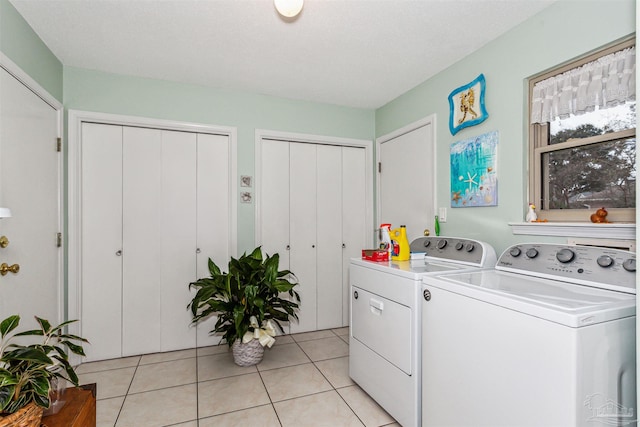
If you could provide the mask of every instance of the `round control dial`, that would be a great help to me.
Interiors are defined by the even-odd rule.
[[[472,252],[475,248],[475,245],[472,243],[467,243],[466,248],[465,246],[465,250],[468,252]]]
[[[447,245],[447,241],[445,239],[441,239],[437,241],[436,247],[439,249],[444,249]]]
[[[431,242],[430,240],[425,240],[424,243],[424,247],[427,248],[430,246]]]
[[[517,257],[521,255],[521,249],[517,247],[514,247],[510,249],[510,252],[509,252],[512,257]]]
[[[597,258],[597,264],[602,267],[605,268],[612,266],[614,262],[613,258],[607,255],[603,255]]]
[[[572,250],[565,248],[563,248],[556,253],[556,259],[562,263],[567,263],[573,260],[575,256],[575,254]]]
[[[462,242],[457,242],[455,246],[455,249],[459,251],[460,250],[462,250],[464,246]]]
[[[531,248],[526,251],[526,256],[529,258],[534,258],[538,256],[538,250],[534,248]]]
[[[623,262],[623,268],[627,271],[631,272],[635,272],[636,270],[636,260],[635,258],[631,258],[626,260]]]

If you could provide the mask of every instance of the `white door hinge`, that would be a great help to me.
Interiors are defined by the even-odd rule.
[[[57,138],[56,139],[56,150],[57,152],[61,152],[62,144],[61,138],[59,137]]]
[[[56,241],[57,247],[62,247],[62,233],[58,232],[56,237]]]
[[[381,162],[378,162],[378,173],[382,173],[381,172],[382,167]]]

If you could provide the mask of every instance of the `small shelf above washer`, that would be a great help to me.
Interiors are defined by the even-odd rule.
[[[636,236],[636,223],[609,223],[599,224],[575,222],[537,222],[533,223],[523,222],[519,223],[513,222],[508,223],[512,230],[512,234],[521,235],[554,236],[567,237],[582,237],[597,238],[616,239],[635,240]]]

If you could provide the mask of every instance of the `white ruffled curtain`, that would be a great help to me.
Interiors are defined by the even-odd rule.
[[[635,73],[636,69],[635,46],[605,56],[594,61],[556,76],[541,81],[535,84],[533,89],[532,100],[531,123],[538,123],[550,122],[558,118],[565,119],[571,114],[578,115],[594,111],[596,106],[600,108],[612,107],[626,102],[635,100]]]

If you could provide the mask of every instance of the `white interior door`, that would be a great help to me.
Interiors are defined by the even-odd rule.
[[[221,201],[231,200],[230,189],[229,152],[231,148],[228,135],[197,134],[197,237],[196,278],[209,277],[208,262],[209,257],[216,262],[220,268],[226,271],[227,264],[231,256],[229,242],[233,240],[231,222],[231,212],[228,204]],[[209,331],[213,330],[216,320],[216,316],[197,324],[197,345],[200,347],[219,343],[221,337],[209,335]]]
[[[318,145],[316,166],[317,170],[317,270],[317,329],[323,329],[334,328],[342,326],[343,306],[342,272],[342,210],[342,148],[338,146],[326,145]]]
[[[290,269],[298,278],[300,286],[296,287],[301,299],[298,322],[292,321],[290,327],[292,333],[316,330],[317,324],[316,245],[317,226],[316,189],[316,144],[291,143],[289,148],[290,158],[290,181],[289,185],[290,203]]]
[[[391,223],[393,228],[397,228],[403,224],[407,226],[407,234],[409,241],[423,235],[424,229],[429,229],[432,233],[436,208],[434,204],[434,148],[433,123],[429,121],[413,129],[408,129],[390,137],[383,137],[378,145],[378,160],[381,165],[378,175],[378,196],[379,204],[378,223]]]
[[[161,216],[161,261],[160,265],[161,327],[161,351],[169,351],[196,347],[196,330],[189,327],[191,317],[187,307],[192,296],[187,285],[193,280],[196,267],[196,153],[197,135],[193,133],[170,131],[162,131],[162,184],[160,210]]]
[[[162,183],[161,156],[161,130],[155,129],[124,127],[123,133],[123,310],[122,348],[124,356],[158,352],[161,348],[160,344],[161,328],[160,322],[161,314],[160,294],[161,272],[161,187]]]
[[[58,111],[43,100],[4,69],[0,67],[0,206],[11,208],[13,217],[0,220],[0,234],[7,236],[10,242],[7,248],[0,248],[0,262],[20,265],[19,274],[10,273],[0,277],[0,315],[2,319],[13,314],[19,314],[22,318],[23,327],[36,327],[33,315],[45,318],[52,322],[62,321],[62,312],[60,278],[60,263],[61,251],[56,242],[60,221],[59,154],[56,150],[56,139],[58,135]]]
[[[361,258],[361,250],[367,247],[367,228],[364,219],[367,215],[366,186],[366,157],[364,148],[350,147],[342,147],[342,235],[344,246],[342,257],[342,285],[343,303],[342,326],[349,326],[349,270],[350,258]]]
[[[92,343],[85,347],[88,361],[121,357],[122,353],[122,174],[122,126],[87,123],[82,123],[83,148],[82,153],[82,189],[81,202],[83,219],[82,226],[83,244],[81,250],[82,267],[81,278],[83,284],[80,334]]]

